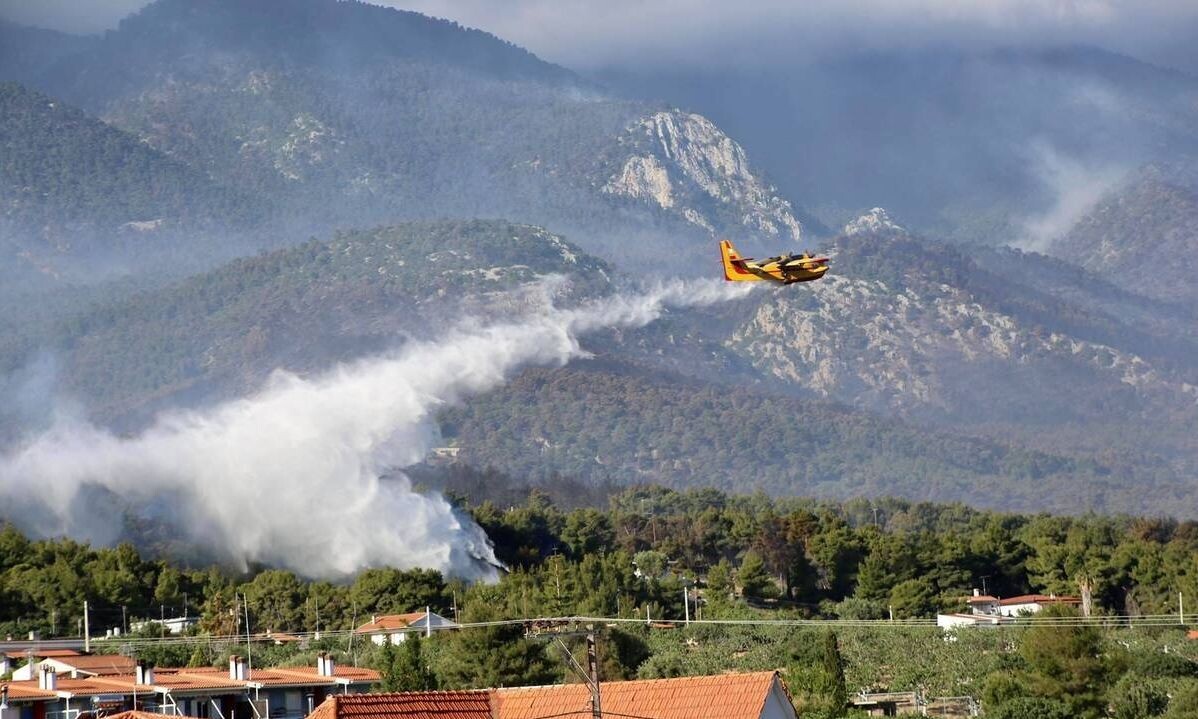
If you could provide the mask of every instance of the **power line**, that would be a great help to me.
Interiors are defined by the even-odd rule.
[[[1002,617],[997,626],[1003,627],[1058,626],[1090,626],[1106,628],[1161,627],[1198,624],[1198,613],[1181,616],[1172,613],[1152,615],[1103,615],[1087,617],[1043,617],[1036,615],[1021,617]],[[928,618],[912,618],[891,620],[837,619],[692,619],[690,624],[735,627],[916,629],[937,627],[936,620]],[[560,617],[517,618],[491,621],[459,623],[458,628],[464,630],[541,623],[590,623],[610,625],[645,625],[645,619],[622,617],[566,616]],[[239,633],[230,635],[212,635],[145,637],[120,636],[119,643],[123,646],[137,647],[164,644],[189,645],[215,643],[240,643],[247,640],[247,634]],[[24,646],[30,644],[45,648],[78,644],[80,639],[47,639],[33,642],[17,641],[0,643],[0,648],[9,644]],[[319,631],[319,639],[345,637],[352,640],[356,633],[355,629]],[[316,632],[299,631],[288,633],[300,639],[317,639]],[[250,634],[249,640],[271,641],[266,634]],[[969,615],[981,618],[1000,619],[992,615]],[[674,622],[666,620],[665,624],[682,626],[681,620]],[[105,638],[96,640],[100,645],[110,640]]]

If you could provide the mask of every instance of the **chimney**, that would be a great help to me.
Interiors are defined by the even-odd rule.
[[[321,676],[330,677],[334,676],[336,672],[335,659],[331,654],[325,654],[323,664],[324,670]]]
[[[50,691],[57,691],[57,679],[56,670],[48,664],[44,664],[39,667],[39,689]]]
[[[139,685],[151,685],[154,683],[153,666],[148,666],[144,660],[138,660],[135,669],[135,683]]]
[[[975,588],[973,588],[973,596],[975,597],[979,597],[980,593],[979,589]]]
[[[372,615],[371,619],[371,623],[373,624],[377,624],[378,620],[378,616],[376,615]]]
[[[229,678],[232,680],[245,680],[245,662],[239,655],[232,655],[229,659]]]

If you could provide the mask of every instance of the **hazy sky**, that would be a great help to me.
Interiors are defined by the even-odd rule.
[[[858,48],[917,47],[927,45],[991,46],[1025,43],[1090,43],[1151,60],[1195,69],[1198,34],[1198,0],[737,0],[435,0],[377,0],[381,4],[411,9],[486,30],[528,48],[546,59],[579,69],[640,63],[705,64],[766,64],[790,55]],[[0,14],[15,21],[76,32],[95,32],[111,27],[123,16],[145,4],[147,0],[0,0]]]

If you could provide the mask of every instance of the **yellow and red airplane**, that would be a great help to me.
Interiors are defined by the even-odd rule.
[[[814,257],[805,252],[800,255],[787,254],[761,261],[755,261],[751,258],[742,258],[729,240],[720,240],[720,246],[725,278],[729,281],[772,281],[787,284],[818,280],[828,271],[829,257]]]

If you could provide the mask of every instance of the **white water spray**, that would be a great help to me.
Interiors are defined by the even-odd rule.
[[[98,538],[97,522],[116,530],[121,517],[96,517],[85,501],[88,486],[100,486],[134,506],[167,502],[184,538],[240,561],[285,566],[307,576],[340,577],[370,566],[429,567],[467,578],[491,577],[495,560],[483,530],[454,512],[445,498],[416,493],[405,475],[380,481],[380,472],[421,462],[434,442],[433,414],[441,407],[499,386],[518,369],[531,365],[560,365],[581,354],[578,336],[607,327],[640,327],[658,318],[666,307],[708,304],[744,296],[751,285],[677,281],[640,294],[611,296],[573,309],[555,309],[547,298],[519,321],[453,329],[438,341],[413,343],[396,354],[360,360],[311,379],[277,371],[259,393],[205,410],[165,414],[139,435],[125,439],[85,423],[64,420],[0,461],[0,516],[39,518],[39,533]]]

